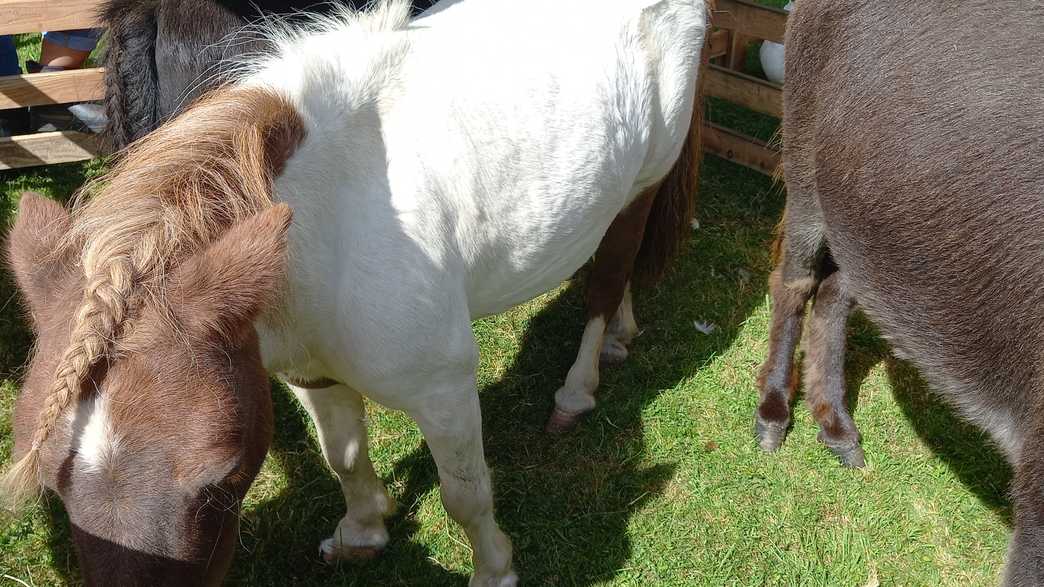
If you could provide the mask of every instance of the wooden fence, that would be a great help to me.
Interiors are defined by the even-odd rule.
[[[709,41],[711,63],[705,82],[705,93],[775,117],[781,117],[781,86],[740,73],[738,69],[745,59],[745,48],[751,40],[761,39],[782,42],[786,20],[786,12],[761,6],[744,0],[719,0],[711,18],[715,28]],[[102,68],[79,70],[0,77],[0,109],[99,100],[103,98]],[[6,34],[87,28],[96,25],[95,14],[101,0],[0,0],[0,34]],[[84,160],[97,156],[99,144],[96,136],[72,131],[31,134],[0,139],[0,170]],[[705,123],[703,138],[707,151],[767,174],[774,173],[779,161],[779,152],[763,142],[719,125]]]
[[[102,68],[92,68],[61,72],[30,74],[0,77],[0,109],[100,100],[104,97]],[[0,0],[0,34],[8,34],[88,28],[96,25],[95,14],[100,0]],[[0,138],[0,169],[8,169],[76,161],[93,158],[98,152],[98,141],[95,135],[71,131],[61,131]]]
[[[787,15],[785,11],[742,0],[717,0],[717,6],[712,15],[712,22],[718,30],[712,32],[711,47],[711,62],[704,81],[704,94],[726,100],[752,110],[778,118],[782,118],[782,85],[743,74],[739,70],[746,59],[746,47],[752,40],[766,40],[782,43],[786,26]],[[705,123],[703,141],[706,151],[769,175],[775,172],[780,162],[780,152],[764,142],[728,128],[711,123]]]

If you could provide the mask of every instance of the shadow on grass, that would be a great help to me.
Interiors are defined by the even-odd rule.
[[[387,522],[391,539],[386,551],[376,560],[342,564],[333,566],[322,563],[318,551],[319,541],[329,536],[344,513],[344,504],[339,485],[325,464],[318,446],[309,435],[307,415],[299,406],[291,393],[280,384],[273,384],[276,432],[269,456],[284,476],[285,487],[279,494],[244,513],[241,524],[241,545],[228,580],[228,584],[271,585],[387,584],[415,583],[418,577],[424,577],[427,584],[447,584],[458,577],[431,563],[427,550],[409,539],[418,527],[402,506],[417,501],[435,482],[433,465],[428,476],[426,463],[416,463],[431,457],[414,453],[396,466],[410,472],[410,482],[400,498],[400,510]]]
[[[850,317],[848,331],[848,344],[845,363],[848,407],[854,416],[858,408],[859,391],[870,372],[876,365],[883,363],[896,402],[916,433],[938,458],[945,462],[963,484],[1010,527],[1012,523],[1012,510],[1007,491],[1012,475],[1011,468],[1004,457],[984,432],[963,418],[948,404],[932,391],[915,367],[894,357],[887,342],[880,336],[876,328],[862,312],[857,311]]]
[[[779,211],[778,203],[754,214],[757,228],[740,238],[730,229],[750,213],[739,198],[718,188],[711,193],[701,220],[707,228],[698,232],[664,285],[636,293],[636,315],[644,330],[625,365],[603,368],[597,407],[572,434],[552,438],[542,432],[553,398],[577,352],[584,321],[582,275],[529,320],[512,365],[498,380],[481,387],[485,451],[494,476],[494,496],[498,521],[514,543],[516,569],[525,585],[589,585],[613,579],[632,557],[628,526],[633,515],[663,495],[677,469],[673,462],[651,461],[645,446],[642,415],[647,407],[730,346],[748,316],[764,299],[768,265],[766,244]],[[398,461],[389,477],[404,482],[397,513],[388,521],[392,541],[378,560],[332,568],[319,562],[316,543],[331,532],[344,511],[340,491],[307,433],[306,416],[284,390],[276,392],[277,432],[271,456],[288,477],[283,491],[246,514],[243,527],[250,546],[236,556],[232,584],[392,584],[465,585],[467,577],[446,570],[427,547],[411,540],[420,527],[412,512],[437,484],[436,468],[425,445]],[[711,336],[702,335],[691,325],[696,319],[715,323],[719,329]],[[749,190],[765,195],[765,181],[748,179]],[[718,171],[735,169],[728,164],[717,163]]]

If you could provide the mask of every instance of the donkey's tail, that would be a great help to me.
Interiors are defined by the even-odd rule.
[[[105,108],[109,123],[102,137],[111,149],[120,150],[156,127],[159,122],[158,99],[159,91],[155,55],[156,51],[158,2],[154,0],[109,0],[100,7],[99,20],[109,29],[109,45],[104,57],[106,102]]]
[[[633,278],[638,285],[645,286],[653,285],[663,278],[671,262],[692,230],[691,223],[694,216],[702,155],[703,83],[705,76],[707,51],[703,50],[701,58],[693,103],[691,120],[687,135],[678,158],[659,186],[650,210],[641,245],[635,263]]]

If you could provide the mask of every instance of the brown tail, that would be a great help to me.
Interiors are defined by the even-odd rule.
[[[702,52],[693,103],[692,115],[688,133],[676,162],[660,184],[648,216],[641,245],[635,262],[633,279],[638,286],[653,286],[663,278],[672,260],[678,253],[686,239],[692,232],[691,223],[695,213],[700,167],[702,159],[703,83],[705,77],[708,50]]]

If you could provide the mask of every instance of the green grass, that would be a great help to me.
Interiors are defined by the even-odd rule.
[[[864,471],[843,470],[815,438],[817,429],[803,404],[796,407],[794,428],[779,454],[762,455],[752,437],[752,416],[756,401],[755,372],[766,351],[768,244],[783,204],[782,190],[760,175],[708,156],[700,191],[699,227],[669,279],[658,288],[637,293],[637,314],[644,331],[626,365],[604,370],[598,407],[573,434],[553,440],[542,433],[542,424],[577,349],[583,318],[581,287],[574,282],[510,312],[474,323],[482,354],[480,381],[487,456],[494,471],[497,518],[515,543],[517,568],[525,585],[865,585],[986,585],[998,579],[1011,522],[1006,490],[1011,473],[981,434],[932,397],[913,369],[891,357],[872,327],[858,315],[851,321],[847,376],[856,421],[863,434],[868,464]],[[334,528],[344,509],[337,485],[322,463],[309,420],[283,388],[276,387],[277,433],[271,453],[244,506],[241,536],[229,585],[465,585],[471,553],[462,530],[449,520],[437,498],[435,467],[414,424],[401,414],[370,405],[372,457],[400,507],[388,524],[393,541],[377,561],[328,567],[317,561],[316,544]],[[0,524],[0,586],[79,584],[66,518],[58,499],[51,499],[18,520]],[[0,272],[0,462],[7,463],[10,451],[10,416],[31,341],[8,272]],[[20,190],[33,189],[63,200],[101,165],[92,163],[0,174],[0,224],[9,224]],[[712,103],[712,116],[768,139],[776,122]],[[719,329],[708,337],[694,329],[694,320],[714,322]]]

